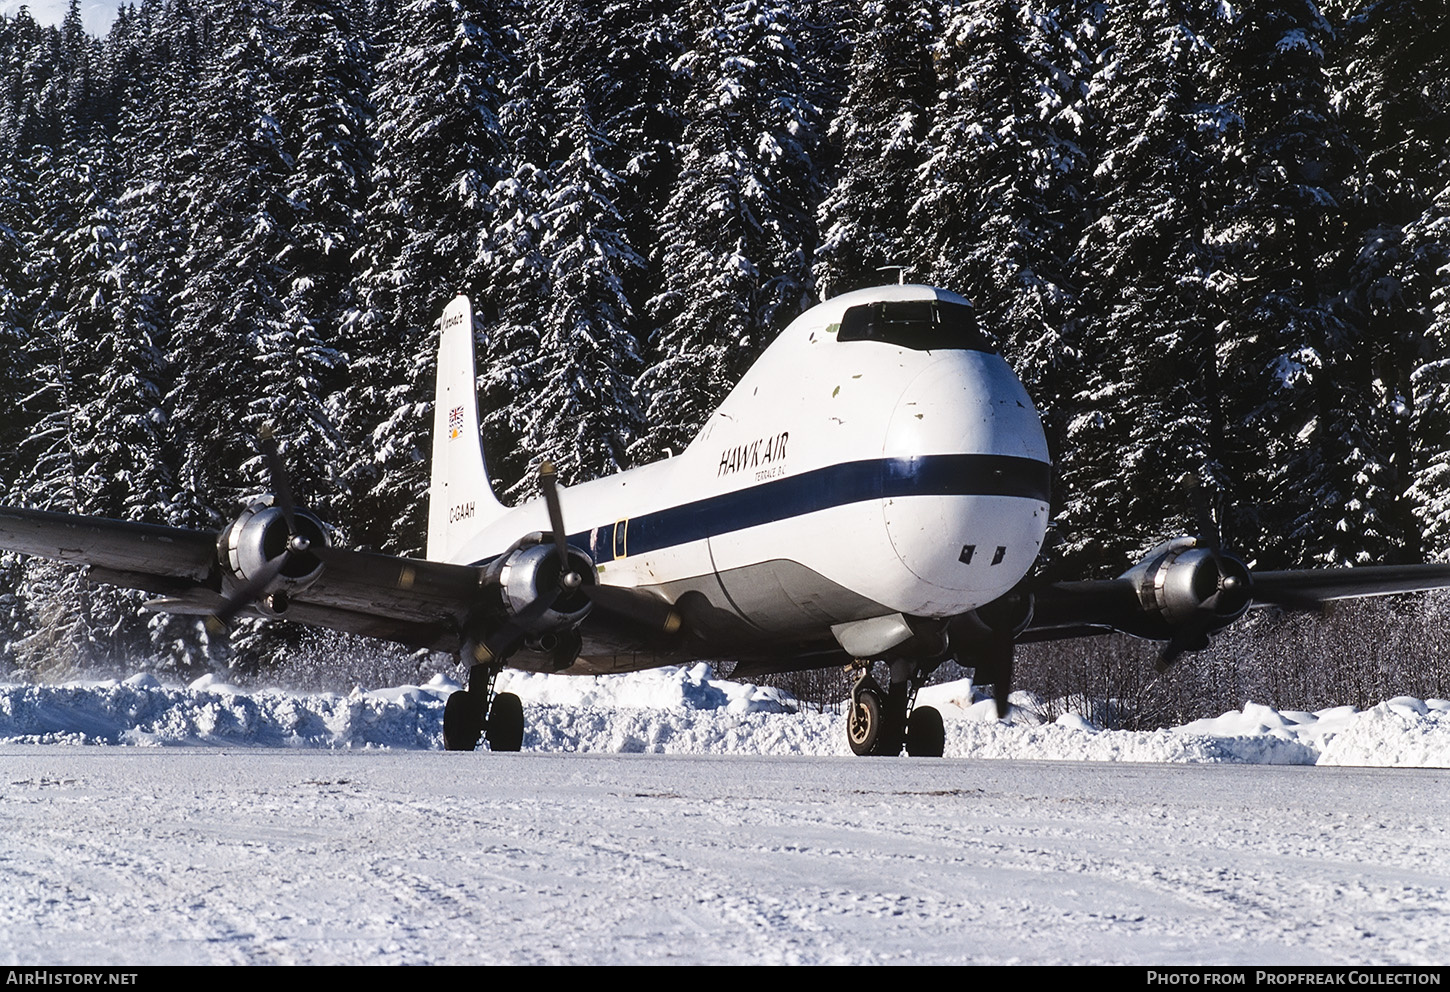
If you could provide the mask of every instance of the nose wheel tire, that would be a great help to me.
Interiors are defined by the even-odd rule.
[[[857,756],[890,754],[890,735],[887,730],[884,703],[879,692],[871,688],[864,688],[855,694],[848,715],[848,736],[851,749]]]
[[[510,693],[497,693],[490,708],[487,724],[487,737],[490,750],[516,752],[521,750],[524,727],[524,722],[521,701],[517,695]]]
[[[918,706],[913,709],[909,719],[906,741],[906,749],[908,754],[914,757],[942,757],[944,753],[945,738],[944,725],[940,712],[936,708],[928,706]]]

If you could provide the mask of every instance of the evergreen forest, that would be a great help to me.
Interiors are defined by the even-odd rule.
[[[189,527],[219,528],[267,484],[256,433],[273,428],[299,497],[353,547],[414,555],[424,544],[436,318],[456,292],[474,298],[485,451],[505,503],[534,495],[537,462],[553,459],[566,485],[677,453],[777,331],[819,298],[896,279],[884,266],[967,296],[1039,404],[1054,454],[1059,543],[1049,568],[1065,579],[1117,575],[1160,539],[1196,529],[1191,483],[1205,495],[1227,545],[1261,568],[1405,562],[1450,558],[1450,8],[1430,0],[532,0],[145,0],[124,9],[104,39],[85,33],[76,2],[58,29],[0,16],[0,503]],[[245,623],[219,644],[194,619],[144,614],[138,595],[89,585],[74,567],[0,557],[0,665],[32,675],[128,664],[186,671],[272,664],[302,636],[284,624]]]

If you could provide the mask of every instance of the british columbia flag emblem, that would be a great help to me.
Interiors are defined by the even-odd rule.
[[[460,436],[463,424],[463,407],[459,406],[451,409],[449,415],[449,431],[450,439],[455,439]]]

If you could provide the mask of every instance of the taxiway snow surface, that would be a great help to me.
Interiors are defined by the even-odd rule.
[[[799,712],[777,691],[725,682],[701,666],[621,679],[517,678],[530,726],[523,754],[438,752],[444,684],[350,695],[242,692],[213,680],[167,688],[151,677],[61,686],[0,686],[0,961],[7,964],[418,963],[818,963],[1443,964],[1450,955],[1450,702],[1401,698],[1362,712],[1279,713],[1260,706],[1151,735],[1098,730],[1081,717],[1001,724],[960,684],[922,691],[947,716],[947,759],[846,757],[840,714]]]
[[[7,798],[0,847],[0,956],[12,964],[225,963],[1217,963],[1436,963],[1450,959],[1449,774],[1426,770],[806,757],[101,748],[0,746]]]

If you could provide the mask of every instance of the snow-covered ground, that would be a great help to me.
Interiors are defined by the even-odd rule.
[[[946,759],[846,758],[841,715],[802,712],[782,693],[720,680],[701,667],[595,680],[510,676],[530,724],[522,755],[439,752],[442,701],[451,683],[345,695],[240,692],[213,680],[167,689],[148,676],[75,686],[0,686],[0,964],[357,963],[827,963],[1442,964],[1450,954],[1450,773],[1432,768],[1280,767],[1287,765],[1450,765],[1450,703],[1399,699],[1362,712],[1278,713],[1257,707],[1170,731],[1138,734],[1095,730],[1078,718],[999,725],[961,683],[923,692],[947,717]]]
[[[366,692],[301,694],[274,690],[245,691],[207,676],[186,687],[166,687],[148,674],[127,679],[59,685],[0,685],[0,742],[135,745],[213,745],[217,746],[440,749],[443,700],[459,685],[439,677],[426,685]],[[1010,720],[1000,723],[989,700],[974,701],[970,680],[924,688],[918,702],[938,707],[945,719],[948,757],[1106,761],[1450,767],[1450,700],[1398,697],[1362,712],[1344,706],[1315,712],[1279,711],[1250,703],[1242,711],[1148,733],[1101,730],[1073,712],[1048,725],[1035,718],[1032,700],[1019,694]],[[809,711],[782,691],[715,678],[707,664],[621,676],[590,678],[505,673],[498,688],[517,693],[524,701],[527,726],[524,746],[527,751],[692,754],[847,755],[843,713]]]

